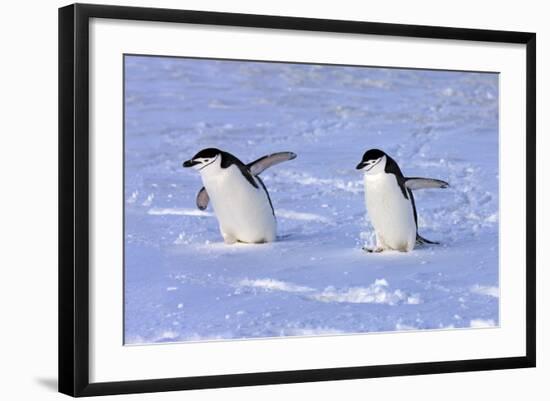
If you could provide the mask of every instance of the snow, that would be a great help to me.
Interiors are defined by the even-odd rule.
[[[495,325],[495,321],[491,319],[486,320],[482,319],[475,319],[470,322],[470,327],[475,328],[483,328],[494,327]]]
[[[371,303],[394,305],[399,303],[418,304],[420,301],[418,295],[409,296],[401,290],[388,291],[388,282],[384,279],[377,279],[372,284],[367,287],[353,287],[343,291],[339,291],[333,287],[328,287],[322,292],[313,296],[313,298],[319,301],[326,302]]]
[[[125,344],[361,333],[411,330],[472,329],[499,326],[498,74],[244,62],[127,56],[125,67]],[[195,207],[195,197],[202,184],[198,173],[182,168],[181,163],[205,147],[220,147],[247,162],[274,151],[294,151],[299,157],[266,170],[261,175],[271,195],[278,223],[278,241],[268,244],[224,244],[211,207],[202,212]],[[369,255],[360,248],[374,245],[374,233],[365,212],[362,175],[354,169],[366,149],[381,147],[398,162],[405,175],[437,178],[450,182],[450,188],[415,191],[421,235],[442,245],[416,247],[411,253],[387,252]]]
[[[331,220],[318,214],[299,212],[287,210],[277,210],[276,217],[279,218],[295,220],[312,221],[316,221],[322,223],[329,223]]]
[[[491,296],[497,298],[500,296],[499,289],[498,287],[490,286],[485,286],[477,284],[471,287],[471,291],[478,294]]]
[[[308,292],[313,290],[308,287],[296,285],[292,283],[289,283],[278,280],[270,279],[258,279],[254,280],[244,279],[239,282],[238,285],[240,287],[244,287],[261,288],[267,290],[271,290],[293,292]]]
[[[215,217],[214,213],[210,212],[202,211],[197,209],[183,208],[152,208],[147,211],[148,214],[153,215],[173,215],[194,216],[198,216]]]

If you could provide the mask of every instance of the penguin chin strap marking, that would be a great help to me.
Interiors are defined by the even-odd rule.
[[[371,170],[373,168],[379,163],[380,163],[381,159],[382,158],[378,159],[375,163],[370,164],[366,170],[365,168],[365,172],[367,172]]]
[[[216,157],[209,163],[203,166],[196,171],[200,171],[211,164],[217,160],[218,156],[217,154]]]

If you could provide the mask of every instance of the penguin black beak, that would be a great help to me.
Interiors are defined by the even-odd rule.
[[[357,170],[360,170],[364,168],[366,164],[365,162],[361,161],[356,167]]]
[[[192,160],[188,160],[184,162],[183,165],[184,168],[188,168],[198,164],[201,162],[194,161]]]

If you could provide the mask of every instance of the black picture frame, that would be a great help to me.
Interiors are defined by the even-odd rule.
[[[59,9],[59,391],[72,396],[83,396],[196,389],[335,380],[533,367],[536,363],[536,308],[535,301],[536,251],[535,123],[536,117],[536,33],[424,26],[258,15],[98,5],[74,4]],[[526,222],[526,352],[524,356],[516,357],[404,364],[238,374],[95,383],[89,382],[89,193],[89,102],[89,22],[91,18],[99,18],[246,27],[410,37],[525,44],[526,48],[526,148],[527,153],[526,180],[527,187],[526,198],[527,209]]]

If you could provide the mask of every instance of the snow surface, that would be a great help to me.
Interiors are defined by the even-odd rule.
[[[125,56],[125,340],[126,344],[407,330],[492,327],[499,325],[498,237],[498,74],[183,59],[177,58]],[[220,147],[247,162],[274,151],[294,151],[299,157],[261,173],[277,214],[279,241],[268,244],[224,245],[212,210],[198,211],[194,199],[202,184],[198,173],[182,168],[181,163],[205,147]],[[381,147],[399,163],[405,175],[437,178],[450,182],[451,188],[415,191],[421,235],[442,245],[417,247],[410,253],[389,252],[368,255],[361,246],[374,244],[374,233],[365,212],[362,176],[354,168],[367,148]]]

